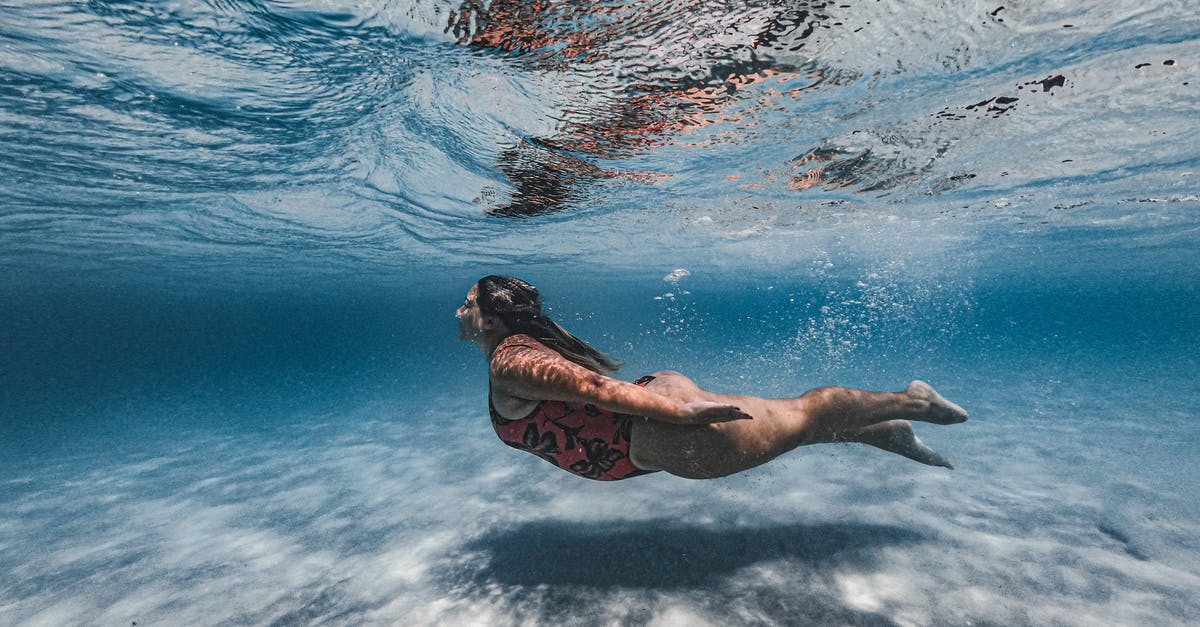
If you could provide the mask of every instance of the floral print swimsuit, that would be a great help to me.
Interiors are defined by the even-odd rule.
[[[525,418],[514,420],[505,419],[497,411],[489,395],[489,411],[493,427],[500,439],[510,446],[533,454],[556,466],[579,476],[600,481],[612,481],[654,472],[637,468],[629,458],[631,420],[637,417],[599,408],[592,404],[576,404],[559,401],[543,401]],[[644,386],[655,378],[647,375],[635,381],[637,385]],[[529,346],[515,343],[504,346]]]

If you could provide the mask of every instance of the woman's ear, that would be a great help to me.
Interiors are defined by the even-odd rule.
[[[484,316],[482,319],[482,330],[489,333],[496,332],[507,333],[509,329],[505,322],[497,316]]]

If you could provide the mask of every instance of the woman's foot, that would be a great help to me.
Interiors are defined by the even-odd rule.
[[[909,397],[918,400],[928,402],[928,415],[916,419],[943,425],[954,424],[964,422],[968,419],[968,414],[963,408],[945,399],[926,383],[917,379],[909,385],[906,392]]]
[[[848,440],[868,444],[907,457],[923,464],[953,469],[953,465],[948,458],[938,453],[923,443],[916,435],[909,422],[905,420],[893,420],[872,425],[843,437]]]

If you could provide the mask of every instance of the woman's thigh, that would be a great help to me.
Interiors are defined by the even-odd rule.
[[[708,425],[684,425],[641,419],[632,424],[630,453],[631,461],[640,468],[650,470],[663,469],[678,475],[691,477],[716,476],[733,472],[747,464],[753,465],[777,455],[777,443],[796,441],[802,421],[780,418],[796,413],[788,410],[794,409],[792,400],[772,400],[749,396],[719,394],[702,389],[684,375],[673,371],[654,372],[655,378],[645,388],[681,402],[708,401],[735,405],[754,416],[754,420]]]

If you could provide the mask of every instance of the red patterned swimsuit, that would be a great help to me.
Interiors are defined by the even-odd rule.
[[[611,481],[654,472],[637,468],[629,458],[631,420],[637,417],[599,408],[591,404],[576,404],[559,401],[543,401],[525,418],[514,420],[505,419],[497,411],[489,395],[489,411],[494,429],[501,440],[510,446],[533,454],[556,466],[579,476],[600,481]],[[655,378],[646,375],[633,383],[643,386]],[[514,343],[505,345],[501,348],[530,345]]]

